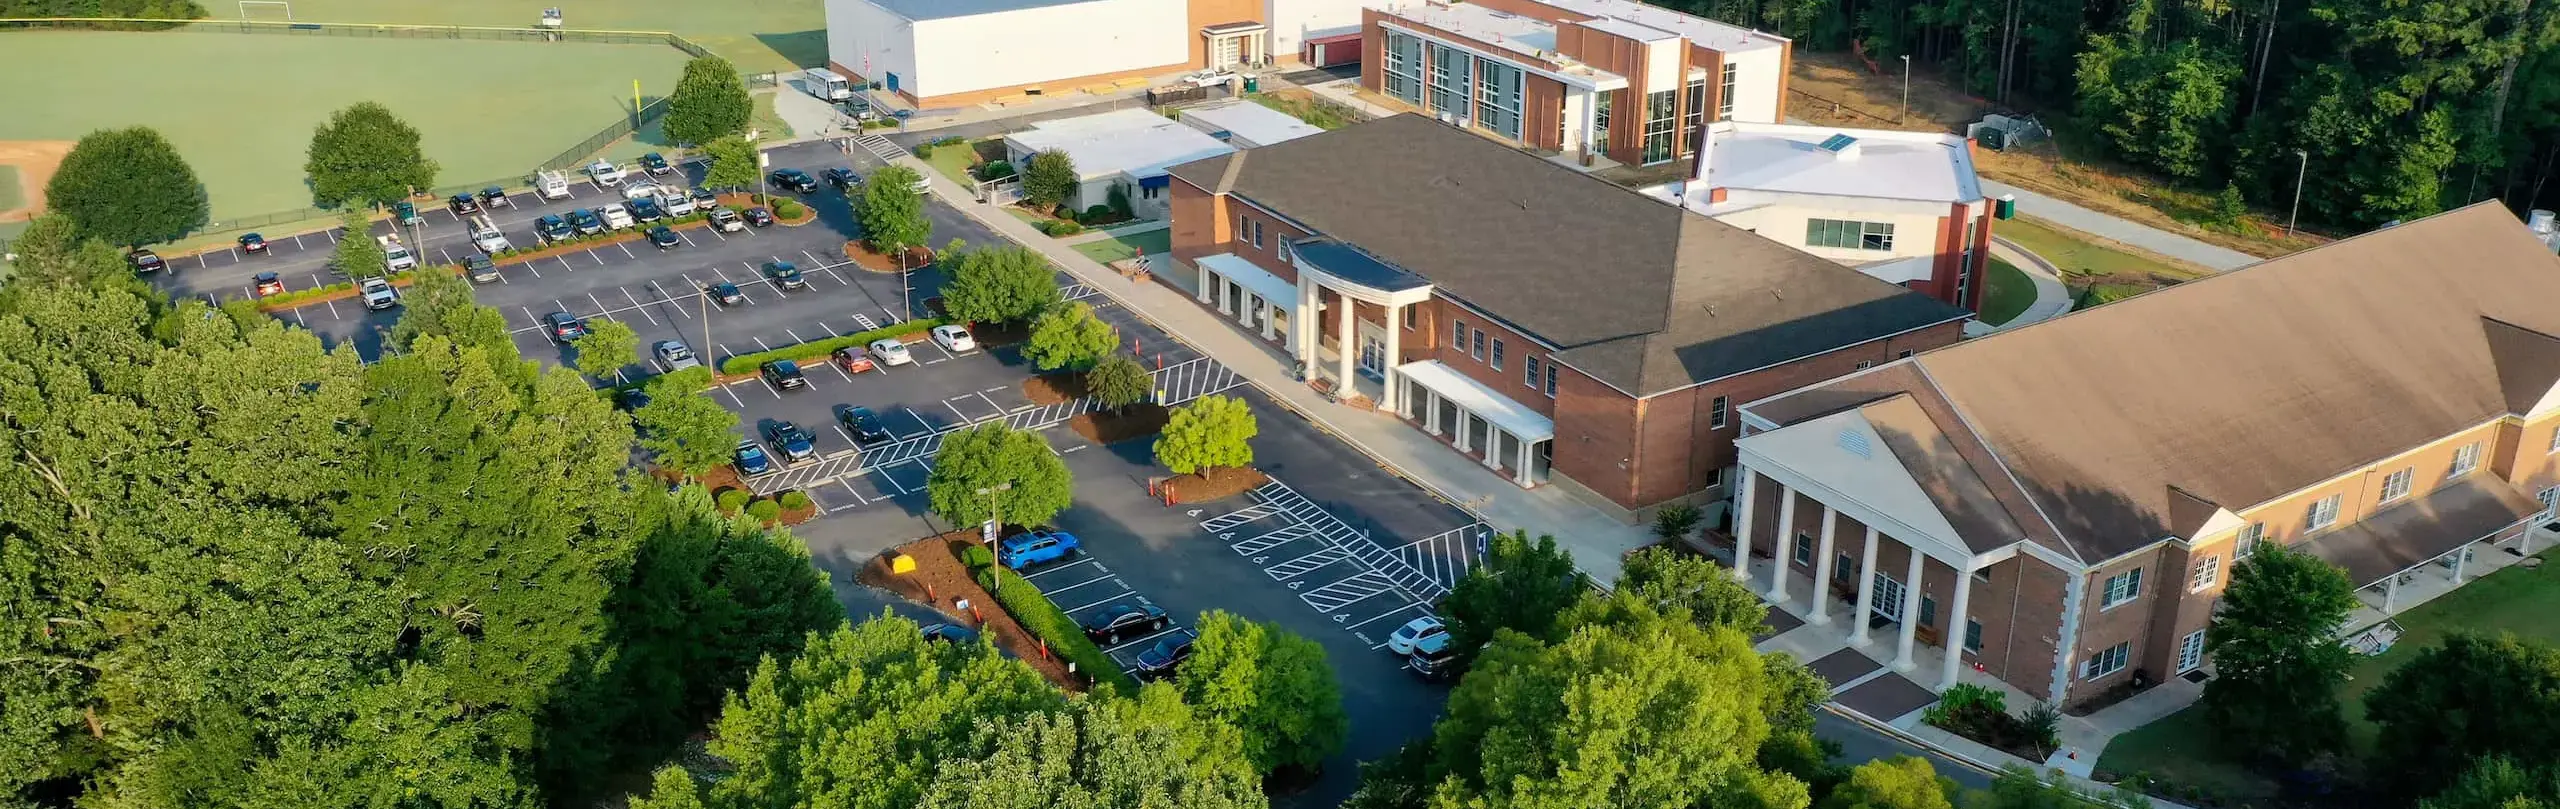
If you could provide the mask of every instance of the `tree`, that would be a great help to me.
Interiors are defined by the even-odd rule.
[[[361,209],[349,209],[340,213],[340,234],[329,264],[336,273],[352,279],[359,279],[385,275],[388,271],[386,263],[386,252],[371,233],[372,221]]]
[[[671,764],[659,768],[653,777],[652,788],[647,796],[634,796],[629,802],[630,809],[703,809],[704,805],[697,785],[692,776],[680,765]]]
[[[1285,767],[1310,772],[1342,747],[1349,729],[1341,705],[1340,689],[1321,646],[1276,625],[1251,622],[1222,611],[1212,611],[1198,621],[1194,655],[1178,669],[1178,686],[1185,702],[1205,715],[1241,730],[1244,754],[1259,773],[1268,774]]]
[[[1164,684],[1147,685],[1132,698],[1084,699],[1068,703],[1064,708],[982,728],[967,756],[946,764],[919,807],[923,809],[1045,809],[1056,807],[1176,807],[1187,809],[1263,809],[1269,803],[1259,789],[1257,774],[1243,755],[1237,731],[1188,707]]]
[[[1096,317],[1091,306],[1080,301],[1045,310],[1035,318],[1022,354],[1042,371],[1062,369],[1083,370],[1090,368],[1118,346],[1116,328]]]
[[[2215,196],[2213,208],[2208,216],[2212,224],[2227,228],[2238,228],[2247,214],[2246,200],[2236,183],[2226,184],[2222,191]]]
[[[2550,730],[2560,726],[2560,648],[2507,635],[2492,637],[2460,631],[2393,670],[2365,699],[2365,715],[2378,726],[2374,760],[2387,763],[2395,784],[2411,794],[2424,794],[2451,784],[2478,758],[2503,757],[2525,767],[2547,767],[2559,762],[2549,748]]]
[[[315,200],[323,207],[346,205],[384,205],[405,199],[417,191],[434,187],[439,165],[424,155],[419,131],[376,102],[361,102],[332,113],[330,120],[317,128],[308,149],[306,167]]]
[[[2257,750],[2275,761],[2298,763],[2343,744],[2346,726],[2336,696],[2354,656],[2336,638],[2336,629],[2357,605],[2354,586],[2337,567],[2301,551],[2264,544],[2234,567],[2231,581],[2207,629],[2206,648],[2216,664],[2217,676],[2208,682],[2202,702],[2229,750]]]
[[[991,422],[950,435],[938,455],[926,485],[931,510],[956,526],[976,526],[995,516],[1010,524],[1045,525],[1073,501],[1072,480],[1066,466],[1039,434]]]
[[[575,365],[579,371],[602,380],[607,378],[620,379],[622,368],[640,360],[639,341],[634,329],[618,320],[606,319],[589,325],[587,334],[574,340],[572,345],[576,352]]]
[[[1243,399],[1209,394],[1172,411],[1153,449],[1156,461],[1180,476],[1222,467],[1244,467],[1252,464],[1254,455],[1249,441],[1259,433],[1256,418]]]
[[[16,255],[7,277],[16,280],[64,283],[85,286],[99,284],[138,284],[121,251],[101,241],[81,234],[73,220],[58,213],[49,213],[33,218],[25,230],[9,243],[9,251]],[[132,287],[137,292],[146,291],[147,285]]]
[[[698,366],[654,377],[646,385],[650,402],[632,412],[638,429],[640,445],[653,456],[657,464],[692,478],[732,459],[738,422],[736,414],[700,393],[711,384],[709,368]]]
[[[151,127],[136,127],[96,131],[85,136],[62,158],[44,191],[47,209],[71,221],[79,234],[124,247],[174,240],[207,223],[209,210],[206,190],[194,171],[163,136]]]
[[[702,183],[703,187],[718,189],[752,189],[758,187],[761,180],[758,152],[756,146],[740,137],[728,136],[709,141],[700,147],[709,160]]]
[[[1022,169],[1020,182],[1024,203],[1039,210],[1047,210],[1070,200],[1081,183],[1072,159],[1063,150],[1051,149],[1036,153],[1028,159]]]
[[[893,164],[876,172],[862,184],[858,197],[859,219],[865,237],[876,251],[894,253],[926,244],[931,235],[931,223],[924,213],[923,200],[912,184],[921,177],[912,169]]]
[[[1954,809],[1950,797],[1957,791],[1954,782],[1937,774],[1927,760],[1914,756],[1904,755],[1866,762],[1851,769],[1846,781],[1836,788],[1821,805],[1823,809]]]
[[[739,73],[731,63],[718,56],[704,55],[687,61],[662,119],[662,128],[666,137],[679,144],[706,144],[720,138],[742,134],[746,129],[753,113],[754,103]]]
[[[1482,562],[1463,576],[1442,603],[1450,625],[1451,645],[1463,655],[1491,640],[1499,630],[1507,629],[1544,640],[1559,635],[1560,617],[1579,600],[1588,588],[1569,555],[1558,547],[1553,536],[1542,536],[1532,543],[1525,531],[1494,535]]]
[[[1061,301],[1056,273],[1044,257],[1027,248],[1013,245],[959,251],[956,239],[943,253],[939,262],[949,269],[950,276],[941,289],[946,313],[956,320],[978,323],[1015,323],[1027,320]]]
[[[413,283],[402,292],[400,318],[389,333],[389,344],[400,350],[408,350],[420,337],[432,335],[491,352],[513,352],[511,338],[503,315],[496,310],[476,304],[476,291],[468,281],[456,274],[441,272],[426,272],[412,275]]]
[[[1153,377],[1141,364],[1125,356],[1113,356],[1100,361],[1086,375],[1086,389],[1102,405],[1117,411],[1148,400],[1153,392]]]
[[[1749,634],[1761,631],[1769,607],[1727,570],[1705,558],[1660,548],[1647,548],[1627,557],[1616,590],[1640,599],[1666,614],[1678,611],[1704,626],[1726,626]]]
[[[2560,802],[2560,772],[2549,768],[2529,769],[2506,757],[2494,756],[2476,760],[2449,787],[2417,803],[2419,809],[2544,809]]]

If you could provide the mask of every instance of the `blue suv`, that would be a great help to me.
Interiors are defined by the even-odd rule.
[[[1080,550],[1080,542],[1074,535],[1064,532],[1033,531],[1002,540],[999,544],[998,561],[1008,568],[1017,572],[1029,566],[1071,557]]]

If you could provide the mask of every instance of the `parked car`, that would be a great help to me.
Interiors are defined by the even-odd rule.
[[[653,354],[668,373],[699,366],[700,362],[694,353],[683,342],[675,340],[662,340],[653,345]]]
[[[977,631],[969,628],[947,623],[935,623],[921,628],[924,639],[933,642],[945,642],[959,644],[975,643],[980,635]]]
[[[372,310],[384,310],[399,304],[398,295],[395,288],[385,279],[377,276],[363,279],[359,284],[359,292],[365,306]]]
[[[1224,85],[1236,78],[1236,74],[1231,71],[1212,68],[1194,72],[1181,77],[1180,82],[1193,87],[1205,88]]]
[[[625,201],[653,198],[662,191],[656,184],[642,182],[623,186],[621,194]]]
[[[768,181],[773,185],[790,191],[804,193],[814,190],[817,186],[817,181],[804,171],[793,168],[785,168],[773,171],[768,176]]]
[[[1033,565],[1071,557],[1080,551],[1080,540],[1068,532],[1032,531],[998,541],[997,559],[1008,568],[1018,571]]]
[[[609,203],[598,208],[598,214],[603,220],[606,226],[611,229],[621,229],[633,226],[635,222],[630,210],[617,203]]]
[[[639,160],[640,164],[647,173],[654,175],[666,174],[673,171],[673,165],[658,152],[650,152],[641,156]]]
[[[698,208],[707,208],[717,206],[719,203],[717,194],[709,188],[696,187],[691,191],[690,196]]]
[[[678,189],[669,188],[662,192],[658,199],[658,203],[669,216],[679,217],[691,215],[697,211],[697,205],[695,200]]]
[[[805,278],[792,262],[784,261],[769,261],[762,265],[763,275],[781,289],[790,290],[803,289],[807,286]]]
[[[743,294],[735,284],[724,282],[717,282],[707,286],[705,292],[717,303],[725,307],[739,304],[745,301]]]
[[[1427,682],[1444,682],[1454,678],[1457,673],[1457,655],[1451,643],[1452,636],[1444,634],[1420,641],[1408,657],[1407,668]]]
[[[881,363],[888,366],[906,365],[912,363],[912,356],[904,343],[896,338],[884,338],[873,342],[868,348],[869,353]]]
[[[545,214],[536,218],[534,225],[538,240],[546,244],[571,238],[573,233],[568,221],[559,215]]]
[[[958,353],[970,351],[976,348],[973,337],[964,326],[954,324],[938,326],[930,330],[930,338],[938,345],[949,352]]]
[[[1394,654],[1403,655],[1412,654],[1417,643],[1425,639],[1446,635],[1448,631],[1444,623],[1440,619],[1430,616],[1416,618],[1394,631],[1387,640],[1387,649]]]
[[[1122,637],[1141,633],[1161,631],[1170,625],[1170,619],[1162,609],[1152,605],[1123,603],[1106,608],[1087,617],[1082,625],[1089,638],[1100,644],[1107,645],[1116,644]]]
[[[480,213],[482,209],[477,199],[471,193],[458,193],[450,197],[448,201],[449,210],[458,218]]]
[[[848,374],[872,371],[877,367],[864,348],[850,346],[837,349],[831,356],[832,360]]]
[[[500,280],[499,268],[492,259],[484,255],[469,255],[463,261],[466,277],[474,283],[486,283]]]
[[[140,248],[134,248],[128,255],[128,262],[137,273],[150,273],[159,271],[167,267],[164,260],[151,250]]]
[[[392,209],[395,219],[399,224],[408,225],[418,224],[422,222],[422,218],[414,204],[407,201],[402,201],[394,204]]]
[[[251,254],[266,254],[268,250],[268,244],[261,234],[253,232],[238,237],[237,242],[239,247],[243,252]]]
[[[853,405],[838,405],[835,415],[840,424],[848,434],[852,435],[858,444],[869,445],[891,440],[892,436],[875,413],[865,407]]]
[[[603,232],[608,228],[600,215],[592,209],[574,209],[567,216],[577,235],[591,235]]]
[[[1138,655],[1137,664],[1132,674],[1143,681],[1161,680],[1172,675],[1177,667],[1192,655],[1197,637],[1189,630],[1180,630],[1159,639],[1157,643]]]
[[[768,455],[752,441],[741,441],[735,449],[735,467],[741,476],[757,476],[773,471],[773,466]]]
[[[480,190],[480,198],[484,208],[504,207],[513,208],[512,200],[500,186],[490,186]]]
[[[589,332],[583,320],[570,313],[563,311],[556,311],[546,316],[547,332],[555,343],[567,343],[585,336]]]
[[[651,198],[642,198],[629,201],[627,206],[634,219],[639,222],[653,222],[665,218],[665,213],[659,204]]]
[[[612,187],[620,184],[626,176],[626,172],[620,167],[615,165],[608,161],[599,160],[587,166],[585,170],[597,185],[607,187]]]
[[[759,373],[764,380],[778,390],[790,390],[807,388],[808,384],[801,370],[794,361],[787,360],[772,360],[760,366]]]
[[[786,464],[811,458],[815,456],[814,436],[791,421],[772,421],[764,424],[762,430],[768,447],[781,455]]]
[[[770,211],[766,208],[760,206],[746,208],[741,214],[749,225],[758,228],[768,227],[774,224],[775,220]]]
[[[848,189],[859,182],[859,176],[849,169],[840,167],[825,169],[820,175],[823,180],[840,191]]]
[[[285,287],[280,278],[279,274],[275,272],[260,272],[253,277],[254,294],[259,297],[263,297],[285,293]]]
[[[745,222],[735,211],[725,208],[712,208],[708,216],[708,220],[716,230],[724,232],[738,232],[744,230],[746,226]]]
[[[659,226],[649,229],[647,236],[648,240],[659,249],[664,250],[675,248],[683,245],[682,238],[671,228],[664,226]]]

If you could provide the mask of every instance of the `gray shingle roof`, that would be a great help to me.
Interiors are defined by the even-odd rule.
[[[1640,194],[1419,116],[1399,115],[1327,133],[1177,166],[1172,174],[1212,192],[1234,193],[1432,281],[1439,290],[1557,347],[1557,357],[1573,368],[1641,397],[1965,316],[1961,310],[1728,225],[1647,199]]]

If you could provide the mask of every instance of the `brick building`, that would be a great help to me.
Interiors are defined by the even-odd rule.
[[[1825,626],[1837,615],[1853,646],[1884,642],[1898,668],[1912,668],[1915,646],[1964,641],[1927,680],[1945,688],[1973,667],[2036,698],[2069,704],[2206,667],[2202,633],[2234,563],[2269,542],[2302,548],[2345,569],[2377,618],[2396,610],[2404,587],[2459,585],[2472,550],[2482,543],[2531,542],[2528,527],[2560,497],[2560,317],[2545,304],[2560,294],[2560,259],[2495,203],[2484,203],[2035,325],[1952,346],[1741,406],[1739,535],[1753,554],[1735,571],[1766,587],[1772,600]]]
[[[1680,499],[1718,498],[1732,459],[1737,404],[1954,342],[1967,314],[1955,307],[1429,119],[1404,115],[1172,168],[1172,271],[1156,274],[1300,361],[1309,381],[1404,419],[1522,486],[1556,484],[1623,513]]]

